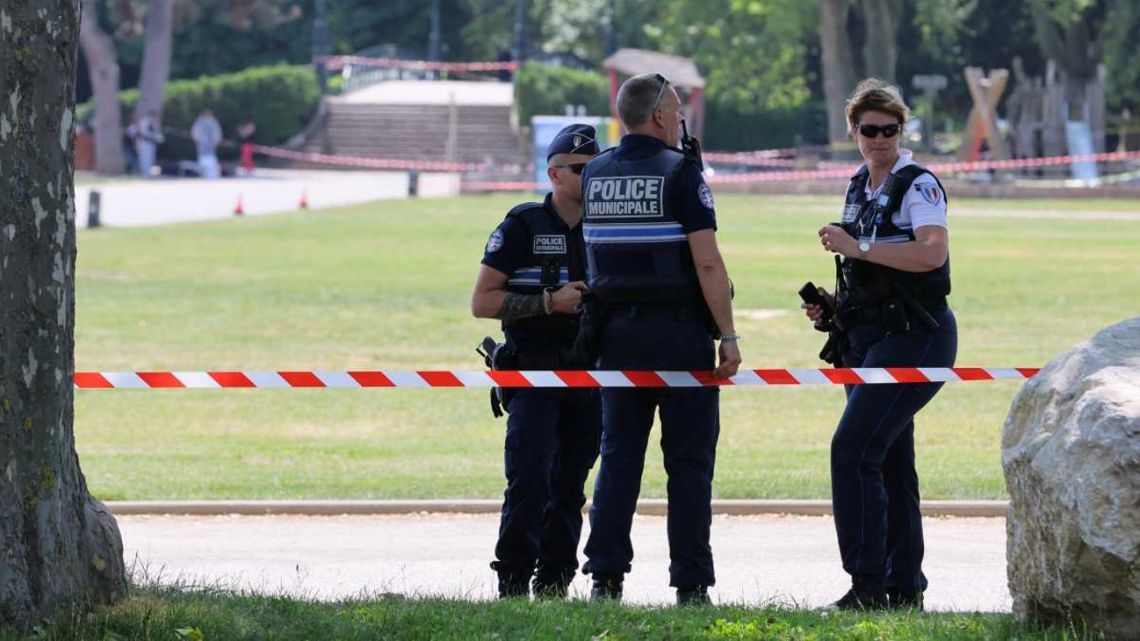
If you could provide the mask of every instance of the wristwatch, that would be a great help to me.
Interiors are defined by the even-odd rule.
[[[858,243],[859,255],[859,260],[867,260],[867,253],[871,248],[871,243],[866,240],[862,240]]]

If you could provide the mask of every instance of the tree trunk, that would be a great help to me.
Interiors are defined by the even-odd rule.
[[[851,0],[820,0],[819,36],[821,51],[822,80],[828,115],[828,139],[830,143],[843,143],[847,138],[847,125],[844,113],[845,100],[854,87],[854,73],[851,48],[846,26]]]
[[[861,0],[861,7],[864,20],[866,35],[864,46],[864,62],[867,75],[877,77],[896,85],[897,51],[898,33],[903,11],[903,0]]]
[[[173,29],[173,0],[150,0],[145,20],[144,33],[145,38],[139,84],[139,98],[135,107],[135,119],[153,112],[161,119],[165,86],[168,80],[172,53]]]
[[[53,613],[57,608],[109,601],[124,594],[127,588],[121,540],[115,520],[102,504],[90,497],[75,454],[73,428],[75,212],[73,178],[74,90],[80,0],[10,0],[0,12],[0,166],[0,408],[0,624],[29,624]]]
[[[119,101],[120,80],[115,47],[112,38],[99,27],[96,10],[96,0],[82,0],[83,17],[80,38],[87,64],[95,101],[94,126],[95,150],[95,170],[101,174],[122,174],[124,169],[122,114]]]

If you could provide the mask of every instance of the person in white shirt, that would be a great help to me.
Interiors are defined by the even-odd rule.
[[[193,124],[190,132],[196,146],[199,175],[205,178],[216,178],[220,176],[220,166],[215,152],[222,139],[222,128],[210,109],[203,109]]]

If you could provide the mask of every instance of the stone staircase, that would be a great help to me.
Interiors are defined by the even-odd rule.
[[[313,130],[304,143],[302,151],[339,155],[413,160],[454,161],[500,165],[526,164],[526,145],[511,124],[511,105],[473,105],[353,104],[333,98],[328,101],[324,122]],[[454,138],[452,142],[452,125],[454,119]]]

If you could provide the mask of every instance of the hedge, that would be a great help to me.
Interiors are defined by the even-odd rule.
[[[166,140],[160,148],[160,157],[193,159],[195,155],[193,143],[189,137],[189,129],[202,109],[210,108],[220,123],[226,139],[237,139],[236,127],[248,119],[258,127],[253,137],[255,142],[270,145],[281,144],[303,129],[316,109],[320,99],[320,92],[314,71],[308,66],[272,66],[251,68],[235,73],[188,80],[171,81],[166,85],[163,111],[161,120],[166,133]],[[132,89],[120,93],[124,114],[124,126],[130,121],[139,91]],[[78,114],[82,121],[94,110],[93,101],[79,107]],[[233,157],[237,150],[222,147],[218,152],[224,156]]]
[[[747,150],[788,147],[797,144],[827,143],[826,110],[822,103],[809,103],[796,110],[760,111],[753,104],[733,103],[716,99],[715,88],[710,88],[706,103],[706,120],[703,147],[720,151]],[[585,105],[589,115],[609,115],[608,101],[609,83],[607,75],[527,61],[515,75],[515,92],[520,124],[528,126],[533,115],[562,115],[566,104]]]
[[[532,115],[564,115],[566,105],[585,105],[588,114],[594,116],[604,116],[609,114],[608,94],[610,81],[603,74],[557,66],[551,66],[531,61],[523,64],[515,74],[515,96],[520,125],[530,127]]]

